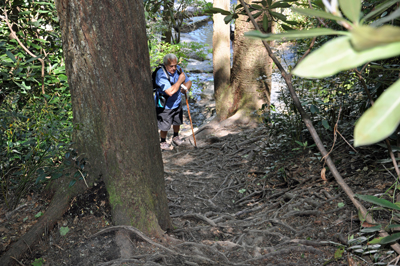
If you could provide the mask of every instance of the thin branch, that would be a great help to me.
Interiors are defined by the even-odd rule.
[[[8,19],[7,12],[6,8],[4,8],[4,12],[5,18],[6,23],[11,33],[11,36],[15,39],[16,39],[19,44],[29,55],[33,57],[38,57],[30,51],[20,40],[17,35],[12,28],[12,26],[9,21]],[[44,73],[45,67],[45,63],[43,59],[41,58],[36,58],[41,62],[42,66],[41,72],[42,78],[42,93],[44,96],[45,92],[44,81],[45,71]],[[45,99],[46,103],[48,102]]]
[[[343,139],[348,145],[349,147],[353,149],[357,154],[359,152],[345,139],[341,133],[337,130],[337,132]]]
[[[369,99],[372,106],[374,104],[374,100],[373,100],[372,96],[369,91],[366,83],[361,73],[361,72],[356,69],[354,69],[355,72],[359,78]]]
[[[280,71],[282,76],[287,84],[289,90],[294,104],[298,110],[316,145],[321,153],[322,156],[326,156],[327,152],[307,113],[304,110],[294,89],[292,84],[291,75],[286,72],[278,60],[273,53],[271,49],[266,41],[262,41],[269,55]],[[367,222],[374,223],[373,219],[366,209],[359,201],[354,198],[354,193],[344,180],[338,171],[335,165],[330,156],[327,156],[326,162],[334,177],[337,182],[341,187],[361,214],[365,218]],[[256,30],[260,30],[258,26],[244,1],[245,0],[240,0],[241,4],[245,9],[248,16],[252,22]],[[400,255],[400,245],[396,243],[391,245],[392,248]],[[388,233],[383,230],[380,231],[380,236],[388,236]]]
[[[326,156],[327,158],[332,151],[335,145],[335,143],[337,139],[337,131],[338,123],[340,118],[340,114],[342,109],[342,107],[340,107],[338,115],[338,118],[336,123],[334,127],[334,139],[333,144],[330,150],[321,160],[321,162],[324,158],[325,161],[323,167],[325,166],[326,160]]]
[[[83,174],[80,170],[78,170],[82,177],[84,181],[87,188],[89,188],[89,187]]]
[[[329,27],[324,21],[322,18],[317,17],[318,21],[324,26],[327,28],[329,28]],[[311,0],[308,0],[308,1],[310,8],[310,9],[314,9],[312,7]]]

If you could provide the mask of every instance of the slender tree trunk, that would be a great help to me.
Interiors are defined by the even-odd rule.
[[[169,25],[170,21],[170,11],[169,11],[171,7],[168,1],[164,0],[164,4],[163,5],[164,9],[162,14],[165,25]],[[172,27],[168,28],[163,32],[161,39],[166,42],[172,44]]]
[[[229,89],[230,81],[230,25],[224,23],[224,15],[220,14],[214,14],[213,17],[214,24],[213,25],[213,66],[214,84],[214,88],[216,103],[216,112],[220,119],[227,119],[228,107],[233,105],[233,96]],[[214,0],[213,7],[229,10],[230,0]]]
[[[251,22],[247,22],[247,16],[239,15],[239,19],[236,19],[234,45],[234,55],[231,76],[231,90],[233,101],[229,106],[227,115],[228,117],[236,113],[240,112],[240,116],[250,117],[253,112],[260,109],[263,104],[269,104],[270,100],[271,85],[270,80],[272,72],[272,66],[271,61],[260,40],[249,39],[244,37],[244,33],[255,29]],[[262,22],[262,15],[257,19]],[[271,25],[270,25],[267,32],[271,32]],[[252,4],[252,1],[249,0],[245,2]]]
[[[71,90],[74,120],[77,129],[74,134],[74,141],[77,152],[86,162],[85,170],[93,177],[105,180],[112,211],[114,225],[131,225],[150,235],[162,234],[160,227],[165,230],[171,227],[164,184],[162,159],[158,140],[154,102],[152,98],[150,65],[142,0],[56,0],[57,9],[60,20],[67,73]]]

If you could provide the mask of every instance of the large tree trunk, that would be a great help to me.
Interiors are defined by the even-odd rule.
[[[240,15],[235,24],[234,50],[233,65],[231,75],[231,84],[229,89],[230,99],[225,108],[227,113],[220,114],[221,118],[229,117],[235,114],[239,117],[243,117],[247,118],[251,117],[253,112],[259,110],[263,104],[269,104],[270,100],[272,66],[271,61],[260,40],[249,39],[244,37],[244,33],[248,31],[255,30],[251,22],[246,22],[247,16]],[[257,19],[262,22],[262,15]],[[267,31],[271,33],[271,25]],[[247,3],[252,3],[252,1],[248,0]],[[224,102],[215,104],[224,104]]]
[[[224,23],[224,15],[220,14],[213,14],[213,65],[214,84],[214,88],[216,103],[216,112],[220,119],[227,119],[228,109],[233,103],[233,96],[230,92],[229,88],[230,80],[230,25]],[[230,0],[214,0],[213,7],[229,10]]]
[[[101,177],[105,182],[112,210],[113,221],[114,225],[131,225],[150,235],[158,235],[164,230],[171,228],[171,224],[164,185],[162,158],[158,140],[154,102],[152,97],[150,65],[142,0],[127,0],[123,1],[111,0],[56,0],[58,14],[60,18],[67,73],[71,91],[74,119],[74,123],[78,128],[74,134],[74,140],[77,151],[86,161],[85,170],[93,177]]]

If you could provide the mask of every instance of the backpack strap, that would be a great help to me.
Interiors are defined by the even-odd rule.
[[[167,72],[165,67],[164,64],[160,64],[159,66],[161,67],[164,73],[168,80],[171,84],[172,86],[172,82],[170,81],[170,77]]]

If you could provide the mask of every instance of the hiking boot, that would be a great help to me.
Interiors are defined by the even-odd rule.
[[[160,145],[161,150],[172,150],[173,148],[173,146],[166,142],[161,142]]]
[[[176,146],[178,146],[182,145],[184,141],[178,136],[177,136],[173,138],[172,141]]]

